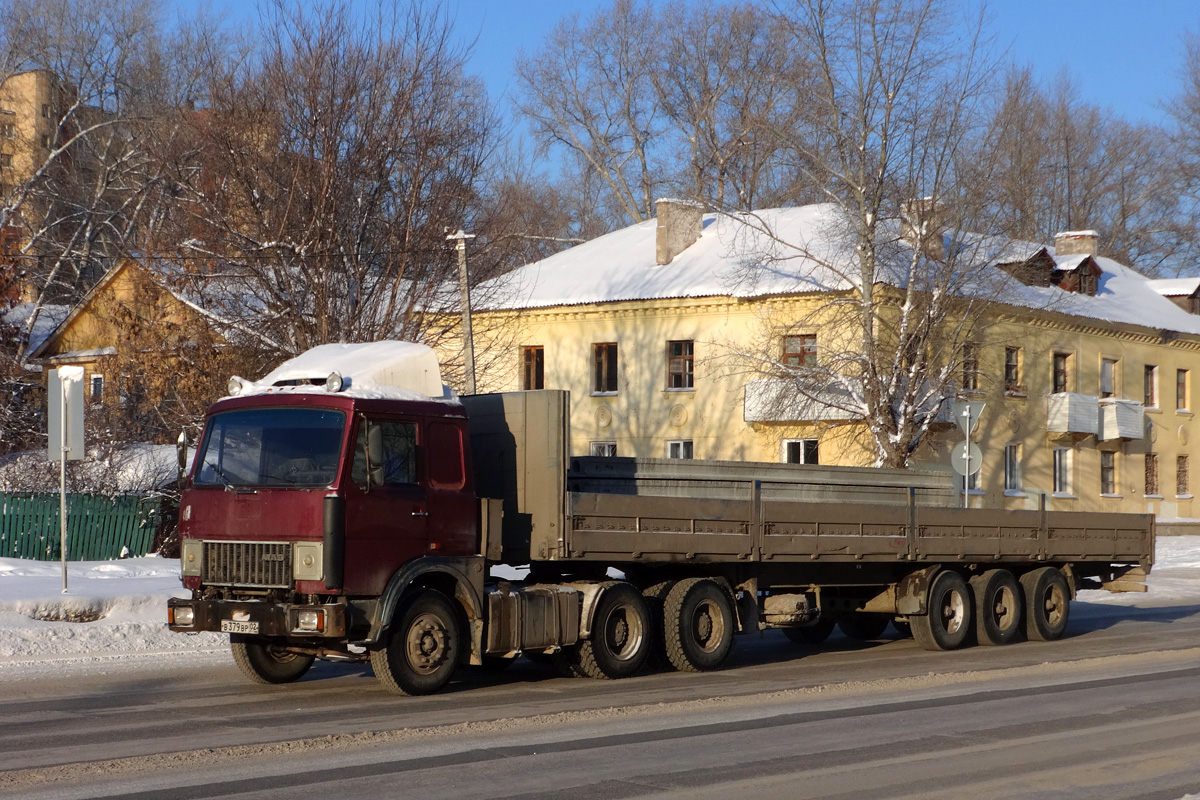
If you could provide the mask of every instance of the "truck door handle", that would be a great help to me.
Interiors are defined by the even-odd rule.
[[[427,517],[430,515],[427,511],[414,511],[411,516]]]

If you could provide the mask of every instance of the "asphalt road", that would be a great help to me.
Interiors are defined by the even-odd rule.
[[[856,644],[836,635],[820,648],[795,646],[776,632],[741,637],[726,669],[708,674],[658,673],[615,682],[560,678],[550,669],[522,661],[500,674],[465,669],[446,692],[429,698],[398,698],[382,692],[366,666],[318,664],[302,682],[281,688],[248,685],[231,664],[0,684],[0,797],[43,798],[127,797],[147,800],[221,797],[272,798],[291,796],[442,798],[800,798],[943,797],[1138,798],[1172,800],[1200,792],[1200,605],[1140,609],[1077,602],[1065,640],[928,654],[906,638]]]

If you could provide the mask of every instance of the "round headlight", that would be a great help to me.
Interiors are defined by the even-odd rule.
[[[227,384],[227,391],[230,396],[235,396],[241,393],[247,381],[235,375],[230,378]]]
[[[339,392],[342,390],[344,383],[343,378],[339,372],[334,371],[326,378],[325,387],[328,392],[334,393]]]

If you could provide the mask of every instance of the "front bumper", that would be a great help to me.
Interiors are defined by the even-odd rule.
[[[177,632],[195,632],[206,631],[275,637],[344,638],[347,630],[347,613],[345,604],[303,605],[271,603],[249,600],[201,600],[171,597],[168,601],[168,628]],[[190,611],[190,624],[180,624],[187,622]]]

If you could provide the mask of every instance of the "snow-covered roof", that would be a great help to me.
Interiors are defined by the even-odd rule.
[[[637,223],[519,268],[501,279],[508,282],[508,295],[483,306],[492,309],[526,309],[639,300],[710,297],[748,298],[854,289],[858,275],[852,239],[844,234],[848,227],[837,206],[823,204],[728,215],[704,214],[701,237],[664,266],[655,263],[656,220]],[[1200,335],[1200,317],[1189,314],[1164,297],[1151,280],[1111,258],[1082,255],[1056,256],[1053,247],[995,236],[970,235],[957,237],[959,248],[969,247],[972,263],[961,292],[1034,309],[1046,309],[1078,317]],[[1061,270],[1073,270],[1090,257],[1101,271],[1095,296],[1069,292],[1057,287],[1026,286],[996,266],[1029,259],[1044,250]],[[912,253],[894,234],[884,253],[876,280],[904,287]]]
[[[380,341],[367,343],[335,343],[318,346],[284,362],[258,381],[243,383],[239,396],[253,394],[326,392],[325,381],[330,374],[336,372],[342,377],[342,394],[360,398],[418,399],[457,400],[452,391],[442,383],[439,363],[433,349],[421,344],[397,341]]]
[[[1148,281],[1151,287],[1166,297],[1189,296],[1195,292],[1200,286],[1200,277],[1179,277],[1177,278],[1152,280]]]
[[[63,305],[43,305],[34,323],[33,331],[30,331],[28,346],[26,352],[31,354],[46,341],[66,318],[69,312],[69,306]],[[27,328],[31,318],[37,308],[36,304],[31,302],[24,302],[14,306],[3,314],[3,322],[23,329]]]

